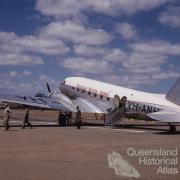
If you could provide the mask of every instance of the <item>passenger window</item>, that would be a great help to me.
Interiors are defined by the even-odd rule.
[[[77,88],[78,93],[79,92],[79,88]]]
[[[111,98],[107,97],[107,101],[111,100],[109,99]]]
[[[88,92],[88,95],[91,95],[91,92]]]
[[[73,90],[76,88],[72,87]]]
[[[100,95],[100,99],[103,99],[103,95]]]
[[[85,93],[85,90],[82,90],[82,93]]]
[[[98,95],[94,93],[94,97],[96,97]]]

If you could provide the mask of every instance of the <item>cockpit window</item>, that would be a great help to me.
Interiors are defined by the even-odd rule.
[[[60,84],[65,85],[66,81],[65,80]]]

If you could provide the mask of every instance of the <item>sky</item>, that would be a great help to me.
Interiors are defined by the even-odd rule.
[[[33,95],[39,92],[47,93],[46,82],[49,82],[52,89],[56,89],[64,78],[71,76],[81,76],[111,83],[139,90],[158,93],[166,93],[180,75],[180,0],[90,0],[5,0],[0,0],[0,93],[23,94]]]

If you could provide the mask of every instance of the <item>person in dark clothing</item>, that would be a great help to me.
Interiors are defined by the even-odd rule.
[[[29,121],[29,110],[30,109],[26,108],[26,113],[25,111],[24,119],[22,127],[22,129],[25,129],[26,123],[27,125],[27,126],[31,127],[31,130],[33,126],[32,125]]]
[[[127,98],[128,97],[124,96],[120,99],[119,104],[119,105],[118,109],[121,109],[124,115],[125,115],[125,108],[127,100]]]
[[[104,127],[106,124],[106,115],[104,114],[103,113],[102,118],[104,123]]]
[[[65,116],[64,112],[59,111],[58,120],[59,126],[65,126],[66,124],[66,114]]]
[[[77,106],[76,116],[76,120],[75,124],[77,125],[77,129],[81,129],[80,128],[82,124],[81,113],[81,109],[80,111],[79,106]]]

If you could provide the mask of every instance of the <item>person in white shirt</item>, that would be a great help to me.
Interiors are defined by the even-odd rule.
[[[4,122],[5,130],[8,130],[10,127],[9,121],[11,116],[12,112],[9,106],[7,104],[4,110]]]

